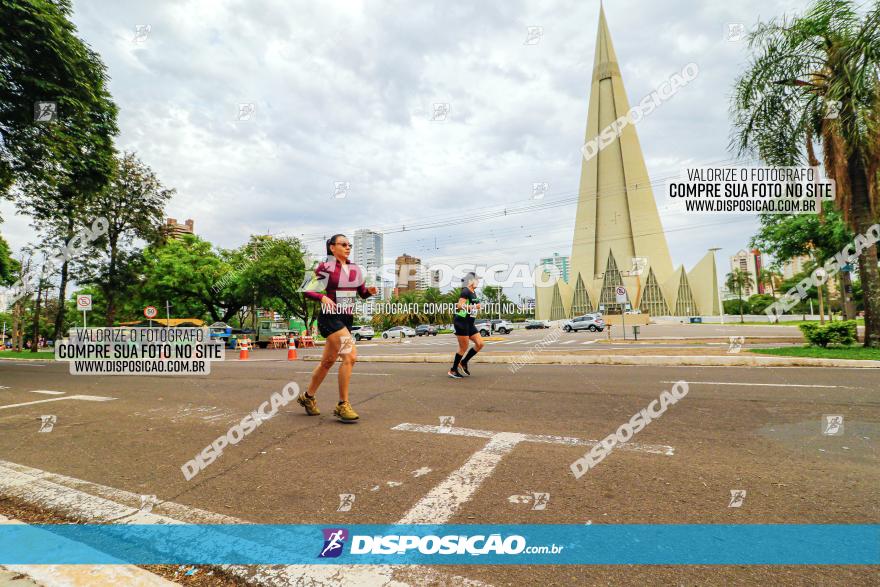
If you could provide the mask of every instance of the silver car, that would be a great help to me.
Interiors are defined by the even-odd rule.
[[[605,326],[604,320],[599,315],[591,314],[587,314],[587,315],[576,317],[564,323],[563,328],[564,332],[569,332],[581,330],[586,330],[594,332],[598,331],[600,332],[604,330]]]
[[[363,339],[371,340],[375,336],[375,332],[372,326],[366,325],[354,325],[351,330],[352,335],[357,342]]]

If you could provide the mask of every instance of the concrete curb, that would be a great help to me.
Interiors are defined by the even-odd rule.
[[[789,357],[761,356],[757,355],[679,356],[646,355],[640,356],[616,355],[571,355],[537,356],[521,362],[517,361],[518,355],[495,355],[481,354],[477,361],[481,363],[533,365],[591,365],[686,366],[740,366],[763,367],[837,367],[880,368],[880,361]],[[424,363],[450,363],[450,353],[438,354],[425,353],[402,355],[360,355],[357,362]],[[321,357],[304,357],[302,361],[318,361]]]
[[[99,524],[251,524],[245,520],[211,512],[169,501],[161,501],[150,511],[140,510],[141,496],[134,493],[6,461],[0,459],[0,497],[12,497],[34,508],[60,516],[62,520],[76,520],[80,523]],[[217,567],[247,585],[262,587],[282,587],[298,585],[363,585],[391,587],[404,587],[420,585],[453,585],[465,587],[490,587],[485,583],[442,572],[430,567],[416,567],[411,569],[404,565],[361,565],[351,564],[329,565],[292,564],[250,565],[227,564],[206,566]],[[99,584],[147,587],[147,584],[124,580],[96,582],[64,580],[48,584],[53,586],[62,585],[66,586]],[[114,572],[116,565],[100,567]],[[83,565],[72,565],[84,572]],[[148,587],[160,587],[151,583]]]

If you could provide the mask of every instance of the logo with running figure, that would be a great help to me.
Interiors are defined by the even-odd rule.
[[[323,547],[321,552],[317,558],[335,558],[340,556],[344,549],[344,544],[349,535],[348,530],[341,528],[326,528],[322,530],[324,537]]]

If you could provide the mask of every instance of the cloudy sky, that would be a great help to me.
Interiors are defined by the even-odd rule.
[[[131,2],[76,0],[74,20],[82,37],[102,56],[110,72],[110,90],[120,108],[119,148],[136,152],[176,194],[168,209],[169,216],[194,219],[197,234],[223,247],[238,246],[254,233],[302,234],[313,252],[321,252],[323,236],[365,227],[385,232],[386,262],[405,252],[431,262],[533,262],[543,255],[570,253],[575,205],[570,201],[577,191],[599,6],[598,0],[451,2],[212,0]],[[753,216],[691,217],[666,205],[660,183],[687,165],[730,162],[728,108],[732,82],[747,61],[746,44],[727,40],[728,23],[742,23],[748,29],[758,21],[803,10],[805,3],[775,0],[648,2],[611,0],[604,6],[630,103],[636,103],[690,61],[699,64],[700,76],[637,126],[674,262],[690,268],[711,246],[723,246],[721,266],[727,270],[727,257],[746,245],[757,224]],[[35,238],[26,218],[16,217],[10,204],[3,204],[0,230],[16,249]],[[539,210],[504,216],[504,209],[529,205],[535,181],[550,184]],[[526,43],[528,27],[543,27],[539,43]],[[432,120],[435,104],[449,104],[446,120]],[[337,181],[350,185],[344,198],[334,197]],[[239,121],[242,104],[254,104],[254,114]],[[467,225],[457,221],[484,214],[488,219]],[[139,24],[148,27],[147,34],[135,34]]]

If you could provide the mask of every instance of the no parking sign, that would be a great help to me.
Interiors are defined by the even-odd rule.
[[[626,303],[627,297],[627,293],[625,287],[621,286],[616,286],[616,303],[621,304]]]
[[[92,310],[92,295],[77,295],[77,306],[79,310],[84,312]]]
[[[88,327],[87,326],[86,312],[92,310],[92,295],[83,294],[82,295],[78,295],[76,301],[78,310],[83,311],[84,327]]]

